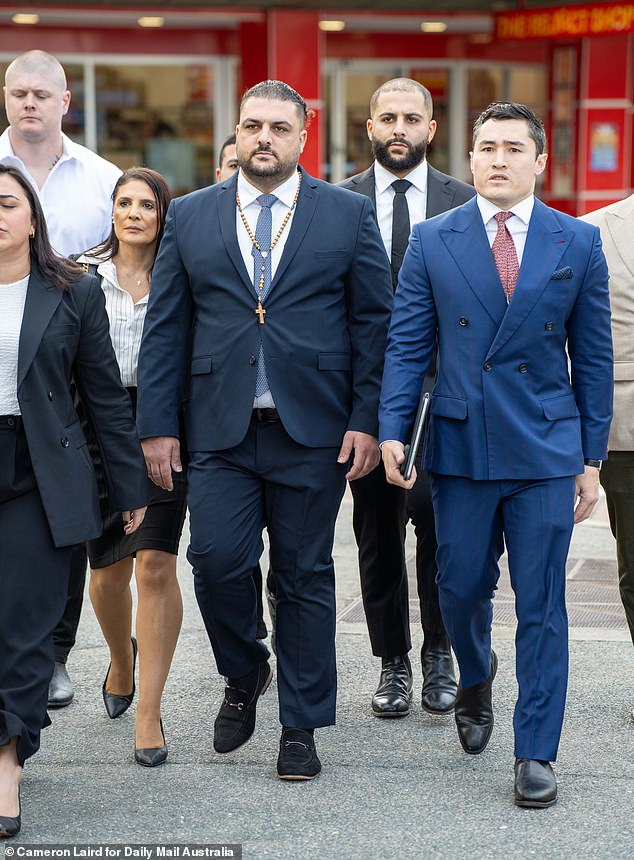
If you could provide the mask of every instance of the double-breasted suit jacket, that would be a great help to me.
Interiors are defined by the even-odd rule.
[[[612,408],[612,352],[607,272],[598,230],[535,201],[514,296],[508,307],[475,198],[450,212],[415,226],[401,272],[389,337],[380,414],[381,439],[408,440],[420,384],[438,332],[439,354],[438,378],[433,392],[425,466],[428,471],[480,480],[549,478],[583,473],[583,457],[605,459]]]
[[[97,280],[92,275],[84,275],[65,292],[48,282],[35,265],[30,274],[19,344],[17,390],[24,429],[37,485],[56,547],[68,546],[99,536],[102,525],[95,474],[71,391],[73,381],[89,416],[103,457],[106,478],[115,510],[132,510],[143,506],[147,499],[147,474],[126,392],[121,385],[119,371],[111,343],[103,293]]]

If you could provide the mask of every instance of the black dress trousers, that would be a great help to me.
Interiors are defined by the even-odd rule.
[[[72,547],[55,548],[36,484],[26,440],[19,418],[1,417],[0,422],[0,746],[8,744],[13,737],[18,737],[17,756],[21,764],[38,750],[41,729],[50,724],[47,712],[48,687],[54,667],[53,630],[61,616],[66,599]]]

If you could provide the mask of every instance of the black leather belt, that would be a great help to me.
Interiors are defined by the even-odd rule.
[[[22,417],[19,415],[4,415],[0,417],[0,429],[7,429],[18,430],[22,425]]]
[[[273,422],[280,421],[280,417],[276,408],[254,408],[252,411],[252,420],[258,422]]]

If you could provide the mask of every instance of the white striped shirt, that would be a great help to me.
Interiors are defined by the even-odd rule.
[[[135,304],[129,293],[119,286],[116,269],[112,260],[103,261],[83,255],[78,259],[79,263],[96,264],[98,273],[102,276],[101,284],[105,296],[107,312],[110,324],[110,334],[121,375],[122,384],[126,387],[135,387],[137,383],[137,373],[139,353],[144,321],[147,309],[148,293]]]
[[[29,279],[29,274],[24,279],[8,284],[0,284],[0,415],[16,415],[21,414],[17,394],[17,376],[19,341]]]

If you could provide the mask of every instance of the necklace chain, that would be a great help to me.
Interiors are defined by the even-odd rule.
[[[268,255],[272,252],[283,233],[296,206],[300,191],[301,186],[302,174],[299,172],[299,179],[297,189],[291,206],[287,212],[277,233],[268,249],[263,251],[256,239],[250,227],[242,209],[237,188],[236,189],[236,203],[242,222],[249,237],[253,245],[259,252],[262,258],[262,262],[259,283],[257,288],[258,296],[258,307],[255,312],[260,316],[260,323],[263,324],[263,316],[266,312],[261,305],[261,297],[264,286],[266,259]]]

